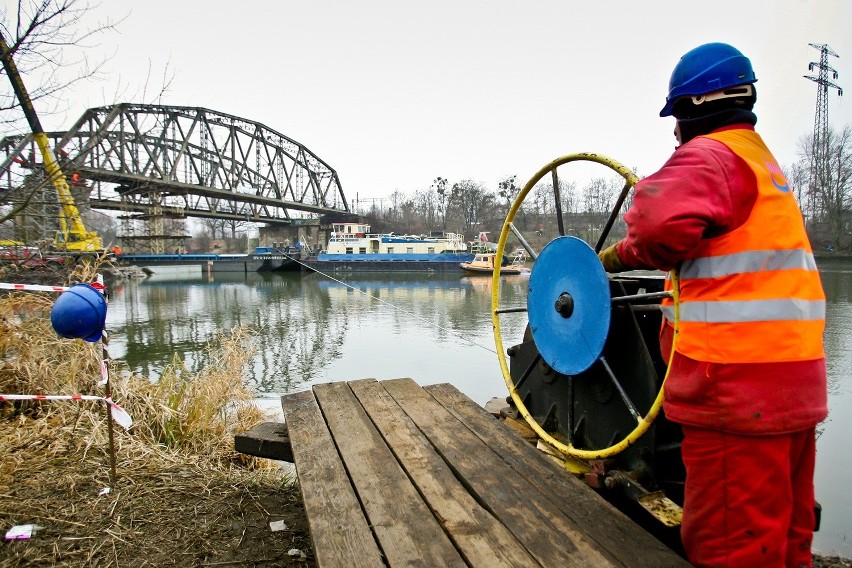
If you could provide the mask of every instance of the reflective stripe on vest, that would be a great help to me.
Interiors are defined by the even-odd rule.
[[[817,269],[813,253],[802,250],[765,250],[763,251],[747,251],[717,256],[692,259],[684,261],[680,269],[681,278],[693,279],[698,278],[715,278],[742,273],[747,273],[771,270],[785,270],[800,269],[813,271]]]
[[[679,312],[680,322],[725,323],[732,323],[770,321],[796,321],[823,320],[825,316],[825,302],[820,300],[774,299],[769,300],[690,302],[681,303]],[[664,306],[663,311],[669,322],[674,320],[674,306]]]
[[[777,163],[756,133],[750,130],[736,129],[713,133],[705,137],[719,141],[746,162],[755,175],[758,195],[749,217],[743,225],[724,235],[702,240],[680,267],[679,335],[675,346],[679,352],[695,360],[725,363],[775,362],[810,360],[824,357],[822,342],[825,313],[825,299],[815,262],[798,206]],[[666,298],[663,302],[663,313],[670,324],[675,319],[672,300]],[[671,289],[671,282],[667,277],[666,288]]]

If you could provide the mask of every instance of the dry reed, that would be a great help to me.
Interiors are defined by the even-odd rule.
[[[233,451],[233,435],[264,419],[243,385],[243,369],[251,358],[250,335],[246,329],[234,329],[209,343],[209,364],[197,375],[188,372],[177,354],[158,382],[130,373],[109,361],[111,395],[134,419],[130,431],[114,426],[117,479],[110,491],[110,462],[105,404],[86,401],[0,401],[0,526],[4,532],[13,525],[34,524],[41,526],[32,539],[0,544],[0,566],[181,566],[212,565],[220,561],[239,565],[247,556],[269,557],[281,565],[288,564],[287,556],[272,552],[294,546],[308,548],[305,535],[292,530],[284,536],[289,542],[255,547],[246,542],[246,532],[277,514],[262,503],[261,495],[280,495],[280,512],[298,508],[298,490],[273,462],[246,457]],[[49,323],[54,295],[14,292],[0,295],[0,394],[105,394],[100,369],[101,344],[58,338]],[[71,275],[72,281],[91,281],[91,272]]]

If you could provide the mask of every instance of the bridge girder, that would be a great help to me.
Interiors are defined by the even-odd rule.
[[[300,143],[259,123],[202,108],[123,103],[110,106],[88,109],[67,132],[48,133],[65,174],[76,172],[91,183],[90,204],[95,208],[144,213],[154,207],[183,212],[184,216],[237,219],[274,224],[291,224],[316,215],[349,213],[349,207],[335,170]],[[11,189],[24,176],[11,173],[15,164],[31,169],[37,166],[29,157],[33,144],[30,136],[8,136],[0,141],[0,188]]]

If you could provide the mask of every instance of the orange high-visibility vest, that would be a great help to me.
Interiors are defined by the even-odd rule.
[[[823,334],[825,319],[825,297],[800,210],[782,171],[758,134],[752,130],[737,129],[718,132],[705,136],[722,143],[746,162],[756,175],[758,195],[750,216],[742,226],[722,236],[702,240],[679,268],[680,287],[679,332],[675,350],[697,361],[724,363],[747,363],[815,360],[824,357]],[[673,301],[663,300],[663,312],[669,324],[674,322]],[[671,289],[671,279],[667,277],[666,288]]]

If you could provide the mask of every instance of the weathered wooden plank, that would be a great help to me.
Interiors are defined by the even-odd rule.
[[[293,462],[293,453],[287,430],[286,424],[279,422],[264,422],[244,432],[234,435],[234,446],[236,451],[244,454],[281,461]]]
[[[423,387],[431,395],[481,439],[490,445],[513,469],[513,475],[521,477],[544,493],[556,496],[555,503],[567,516],[573,519],[603,548],[607,549],[625,566],[656,568],[690,566],[686,561],[634,523],[575,477],[568,475],[556,464],[548,459],[541,459],[541,453],[520,439],[517,434],[485,411],[451,385],[441,384]]]
[[[506,417],[500,421],[512,429],[514,432],[530,445],[535,445],[538,440],[538,435],[524,420],[520,420],[510,417]]]
[[[505,527],[473,498],[425,437],[379,383],[371,379],[349,382],[350,387],[390,448],[436,516],[441,519],[444,527],[470,566],[515,568],[521,566],[530,567],[539,565]],[[451,430],[464,427],[454,421],[444,426]]]
[[[351,484],[337,453],[335,446],[312,392],[306,391],[280,397],[293,448],[296,468],[311,534],[317,566],[324,567],[356,566],[370,568],[383,565],[380,551],[374,539]]]
[[[401,467],[355,396],[345,382],[314,385],[314,393],[366,514],[373,531],[390,566],[465,566],[464,561]]]
[[[558,497],[541,493],[516,474],[487,444],[466,428],[448,429],[444,424],[453,421],[453,416],[430,395],[410,379],[383,381],[384,387],[466,484],[470,492],[499,519],[543,566],[576,567],[624,566],[608,552],[599,550],[598,544],[590,540],[583,530],[565,516],[553,502]]]

